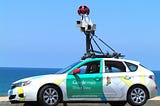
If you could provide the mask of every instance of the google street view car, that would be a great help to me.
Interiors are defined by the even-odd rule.
[[[131,105],[136,106],[141,106],[145,104],[147,100],[156,96],[157,94],[157,86],[155,82],[155,77],[153,73],[138,62],[130,60],[125,59],[121,59],[122,55],[119,53],[117,53],[109,46],[95,35],[95,26],[88,17],[89,13],[89,8],[86,6],[80,6],[78,12],[82,17],[81,21],[76,21],[81,30],[85,33],[86,37],[86,52],[84,56],[83,56],[81,60],[59,71],[55,74],[36,76],[23,79],[17,81],[12,84],[8,92],[10,102],[13,103],[20,103],[18,102],[27,103],[35,102],[40,105],[45,106],[55,106],[60,102],[64,103],[65,106],[67,102],[99,102],[110,103],[111,106],[124,106],[127,102]],[[104,53],[94,39],[95,37],[99,39],[103,43],[114,52],[112,55],[108,53]],[[100,50],[99,52],[93,49],[92,40]],[[98,56],[97,53],[102,53]]]
[[[154,75],[152,72],[145,68],[137,62],[128,60],[121,59],[107,58],[91,58],[89,59],[81,60],[60,71],[56,74],[50,75],[45,75],[32,77],[20,80],[13,83],[9,92],[9,99],[11,103],[31,101],[35,101],[39,102],[42,106],[56,106],[60,102],[69,102],[74,101],[72,102],[78,101],[76,102],[86,101],[109,102],[112,106],[116,103],[123,105],[128,102],[132,105],[136,106],[140,106],[144,104],[148,99],[157,96],[157,88],[156,84],[154,80]]]

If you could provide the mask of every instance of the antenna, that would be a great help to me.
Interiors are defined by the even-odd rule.
[[[117,53],[113,48],[106,43],[96,35],[95,34],[96,28],[96,24],[93,24],[90,18],[89,17],[90,10],[87,6],[83,5],[84,6],[80,6],[78,9],[78,13],[81,17],[81,19],[77,21],[77,27],[79,27],[81,32],[83,32],[85,34],[86,38],[86,52],[82,58],[82,59],[91,58],[110,58],[114,57],[116,58],[123,57],[125,56],[120,54],[122,53]],[[104,53],[99,45],[96,41],[95,39],[97,39],[105,45],[103,46],[105,46],[113,52],[113,54],[108,53],[110,52]],[[92,40],[99,50],[100,51],[94,50],[93,45],[91,41]]]

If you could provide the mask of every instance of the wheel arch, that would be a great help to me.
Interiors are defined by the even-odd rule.
[[[53,83],[48,83],[46,84],[45,84],[39,88],[38,92],[37,93],[37,102],[39,100],[38,97],[41,90],[44,86],[49,86],[47,85],[52,86],[53,86],[57,88],[59,90],[61,97],[60,102],[63,101],[63,94],[61,88],[57,85]]]
[[[145,85],[139,84],[134,84],[136,85],[132,85],[128,90],[127,93],[126,97],[127,95],[127,100],[128,98],[128,94],[133,88],[139,86],[137,87],[141,87],[145,89],[147,93],[148,99],[150,98],[150,94],[148,89]]]

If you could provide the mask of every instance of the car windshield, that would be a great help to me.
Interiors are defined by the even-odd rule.
[[[80,63],[82,61],[77,61],[79,62],[76,62],[63,69],[62,69],[55,74],[61,74],[65,73],[76,65]]]

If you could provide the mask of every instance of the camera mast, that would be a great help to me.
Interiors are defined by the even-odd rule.
[[[124,57],[124,55],[121,55],[121,53],[116,52],[113,48],[106,43],[96,35],[95,34],[96,28],[96,24],[93,24],[90,18],[89,17],[90,10],[87,6],[83,5],[85,6],[80,6],[78,9],[78,13],[81,17],[81,19],[77,21],[77,27],[79,27],[82,33],[83,32],[85,34],[86,40],[86,52],[82,58],[82,59],[91,58],[117,58]],[[105,46],[113,52],[112,54],[107,51],[107,53],[103,52],[103,51],[99,45],[96,41],[95,39],[97,39]],[[95,45],[96,45],[99,50],[97,51],[98,50],[94,50],[93,46],[91,41],[93,41]]]

